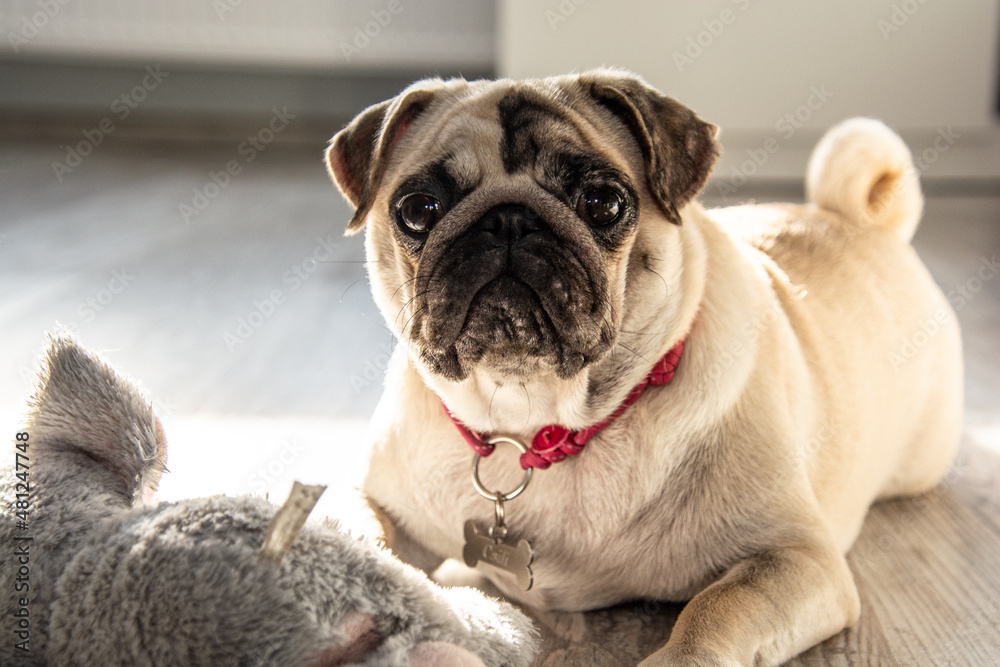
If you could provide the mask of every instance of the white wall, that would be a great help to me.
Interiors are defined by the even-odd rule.
[[[492,67],[494,58],[494,0],[218,0],[4,0],[0,15],[0,56],[27,59],[40,57],[127,61],[137,59],[198,64],[306,68],[340,71],[361,68],[414,70],[425,67]]]
[[[772,136],[785,143],[785,153],[760,170],[782,176],[800,173],[805,151],[821,130],[840,119],[856,115],[876,116],[901,130],[917,153],[923,145],[932,145],[938,129],[951,127],[960,137],[953,152],[938,161],[933,172],[941,176],[1000,174],[1000,143],[995,132],[1000,4],[997,0],[948,1],[944,0],[844,0],[821,2],[783,2],[776,0],[712,0],[700,2],[658,2],[650,0],[501,0],[498,42],[499,74],[515,77],[540,76],[606,65],[620,66],[638,72],[656,87],[693,107],[705,118],[722,126],[731,159]]]
[[[299,118],[294,128],[305,132],[307,117],[325,119],[344,121],[368,105],[390,97],[417,78],[433,74],[474,76],[492,73],[495,61],[496,10],[492,0],[0,0],[0,120],[8,130],[12,125],[34,131],[78,133],[74,116],[102,117],[116,98],[146,79],[147,66],[170,77],[149,96],[143,91],[142,109],[121,130],[141,136],[153,126],[201,125],[203,134],[219,134],[213,127],[232,128],[234,120],[268,118],[274,105],[285,106]]]

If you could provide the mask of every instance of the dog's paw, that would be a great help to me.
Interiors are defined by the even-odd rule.
[[[696,649],[677,649],[673,647],[667,646],[640,662],[639,667],[744,667],[740,661],[731,659],[708,650]]]
[[[433,642],[425,642],[417,646],[410,656],[410,667],[486,667],[484,662],[477,656],[466,649],[446,642],[435,641]]]

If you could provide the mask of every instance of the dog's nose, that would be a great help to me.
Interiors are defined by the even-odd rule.
[[[496,245],[514,245],[520,242],[527,235],[542,230],[545,226],[538,213],[525,206],[516,204],[505,204],[493,208],[486,212],[476,223],[476,228],[492,236]]]

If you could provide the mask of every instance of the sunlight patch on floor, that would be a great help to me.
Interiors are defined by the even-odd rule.
[[[314,517],[328,516],[340,519],[346,527],[362,530],[367,517],[358,489],[362,481],[367,459],[366,421],[292,417],[264,418],[217,415],[176,415],[163,420],[168,442],[168,472],[163,475],[157,493],[157,499],[168,501],[217,494],[236,495],[243,494],[266,495],[271,502],[279,505],[287,496],[293,481],[309,484],[323,484],[328,487],[313,513]]]

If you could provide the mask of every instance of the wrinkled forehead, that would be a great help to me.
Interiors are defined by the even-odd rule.
[[[418,118],[400,141],[386,174],[388,184],[397,183],[422,170],[444,168],[460,189],[471,190],[487,181],[504,180],[524,174],[540,182],[568,169],[594,169],[639,162],[639,152],[626,129],[618,120],[579,91],[547,82],[498,82],[472,82],[466,88],[443,93],[425,114]]]

